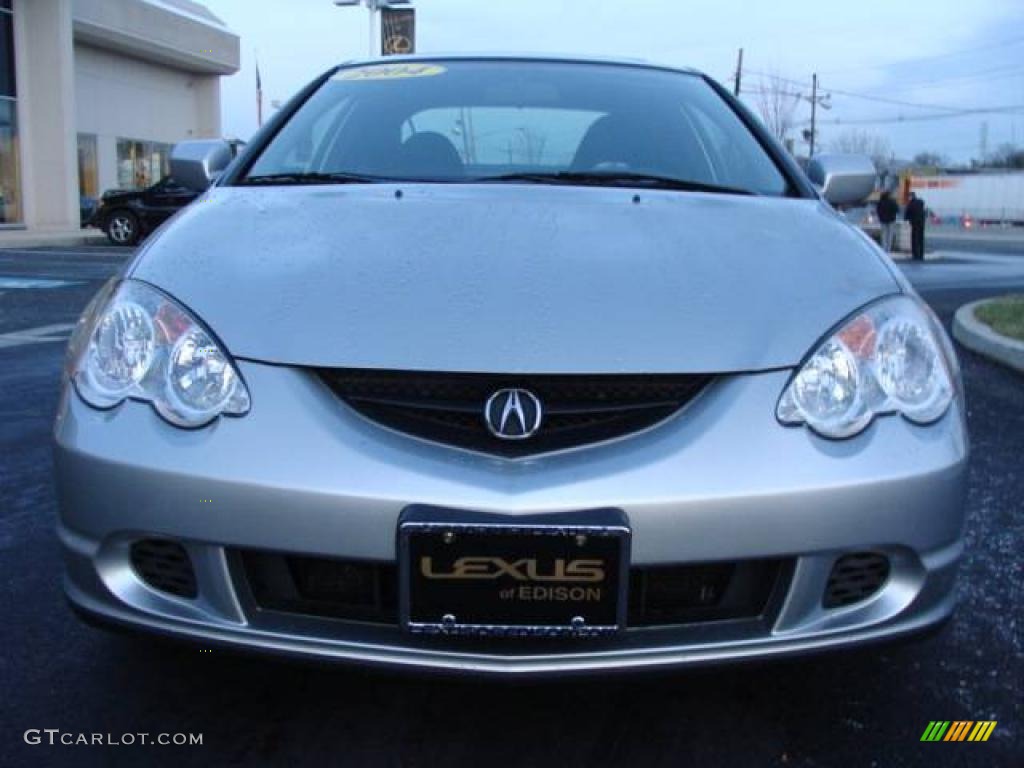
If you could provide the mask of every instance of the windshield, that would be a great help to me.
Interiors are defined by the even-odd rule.
[[[640,67],[596,64],[516,61],[441,60],[359,66],[337,70],[296,112],[256,160],[240,183],[315,183],[337,181],[409,180],[414,181],[517,181],[578,183],[600,177],[616,184],[679,181],[700,189],[783,195],[787,190],[787,179],[732,109],[700,76]]]

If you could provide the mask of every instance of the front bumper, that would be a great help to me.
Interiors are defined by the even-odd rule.
[[[812,652],[917,633],[944,621],[953,609],[956,566],[962,551],[967,440],[959,407],[928,428],[886,416],[851,441],[831,442],[776,422],[773,409],[789,373],[777,372],[721,378],[678,415],[652,429],[602,445],[529,459],[505,460],[442,447],[391,432],[363,419],[341,403],[315,378],[301,370],[243,362],[239,365],[252,393],[253,410],[242,419],[222,419],[204,430],[184,431],[168,426],[145,404],[128,403],[108,412],[93,411],[68,390],[61,402],[56,429],[56,465],[67,596],[79,609],[107,621],[212,643],[325,659],[489,673],[538,674],[687,665]],[[393,563],[398,517],[412,503],[517,516],[609,507],[624,510],[632,530],[632,563],[638,566],[785,557],[794,563],[783,593],[761,621],[721,621],[628,629],[615,638],[493,644],[409,636],[396,627],[265,611],[254,606],[230,553],[248,549]],[[191,600],[164,594],[144,583],[130,565],[130,544],[143,537],[167,537],[183,542],[194,564],[200,596]],[[832,565],[843,553],[865,550],[886,553],[892,566],[886,584],[868,599],[845,607],[825,610],[821,600]]]

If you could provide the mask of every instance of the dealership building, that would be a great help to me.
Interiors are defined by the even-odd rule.
[[[40,233],[73,231],[78,228],[81,197],[98,197],[105,189],[147,187],[166,173],[171,145],[184,139],[220,137],[220,77],[237,72],[239,65],[239,38],[203,6],[190,0],[0,0],[0,244],[16,230]]]

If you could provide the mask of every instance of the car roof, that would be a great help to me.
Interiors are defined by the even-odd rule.
[[[360,66],[374,64],[392,64],[404,62],[469,61],[514,61],[610,65],[668,71],[701,76],[702,72],[694,68],[665,65],[638,58],[599,56],[578,54],[468,52],[452,53],[412,54],[395,55],[347,60],[341,63],[342,67]]]

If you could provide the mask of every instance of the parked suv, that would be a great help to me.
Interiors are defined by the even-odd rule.
[[[199,192],[179,183],[169,175],[150,187],[140,190],[109,190],[103,194],[91,223],[105,232],[112,243],[116,245],[132,246],[179,210],[189,204],[198,196]]]

